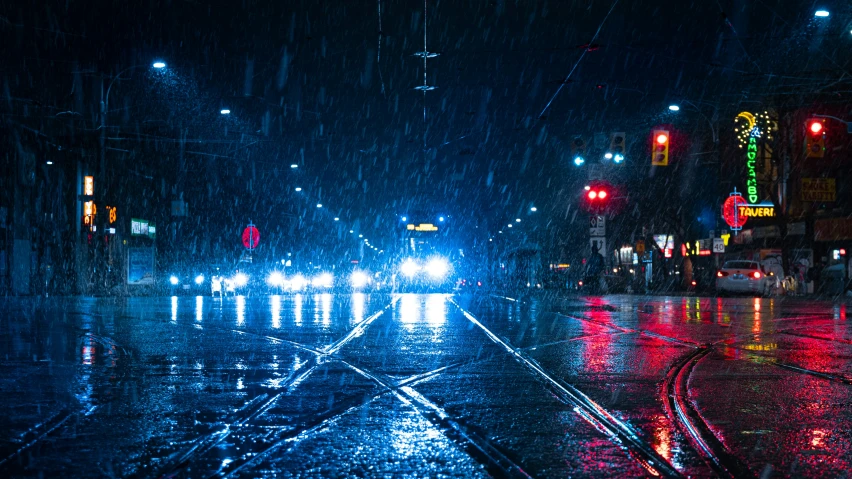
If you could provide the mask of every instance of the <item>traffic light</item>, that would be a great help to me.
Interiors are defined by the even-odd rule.
[[[824,119],[813,118],[815,119],[809,119],[806,124],[806,158],[823,158],[825,154],[825,134]]]
[[[668,166],[669,146],[670,139],[669,132],[665,130],[654,130],[652,140],[652,155],[651,162],[652,166]]]
[[[610,195],[608,188],[601,186],[587,186],[586,197],[590,205],[604,206],[606,203]]]
[[[625,158],[625,132],[616,132],[611,134],[610,143],[608,154],[612,156],[612,160],[617,164],[621,164]]]
[[[586,145],[585,141],[581,138],[578,137],[573,140],[572,145],[572,161],[575,166],[579,167],[583,165],[586,161],[585,157],[586,153]]]

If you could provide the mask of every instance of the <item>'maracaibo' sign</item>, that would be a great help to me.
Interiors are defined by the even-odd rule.
[[[738,206],[738,215],[741,217],[757,218],[766,217],[775,217],[775,209],[774,205],[766,205],[758,204],[756,205],[742,205]]]

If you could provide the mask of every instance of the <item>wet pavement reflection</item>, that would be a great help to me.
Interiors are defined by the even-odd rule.
[[[5,299],[0,305],[0,400],[8,410],[0,423],[0,475],[7,477],[179,477],[376,476],[703,477],[841,477],[852,469],[852,393],[852,334],[844,303],[743,298],[546,296],[522,298],[436,294],[389,295],[309,293],[263,296],[102,299]]]

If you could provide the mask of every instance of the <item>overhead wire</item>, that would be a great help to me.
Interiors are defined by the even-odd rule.
[[[542,111],[539,115],[539,118],[542,118],[549,107],[561,91],[564,86],[570,79],[572,75],[583,59],[590,48],[585,48],[557,90],[548,102]],[[603,26],[620,0],[615,0],[604,18],[599,25],[594,35],[588,45],[592,45],[596,40]]]

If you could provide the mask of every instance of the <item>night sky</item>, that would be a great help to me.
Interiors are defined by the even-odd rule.
[[[324,1],[40,2],[31,6],[7,1],[0,8],[4,89],[6,98],[39,102],[23,121],[48,130],[58,111],[75,110],[76,129],[97,127],[97,76],[109,78],[128,66],[163,59],[169,71],[151,80],[144,68],[130,71],[110,95],[110,124],[113,133],[163,123],[155,134],[166,142],[182,138],[197,139],[187,169],[254,169],[254,182],[245,192],[279,194],[269,183],[284,181],[270,172],[298,161],[307,196],[335,207],[335,214],[376,226],[406,210],[428,206],[458,218],[476,217],[496,225],[534,203],[571,219],[559,189],[579,187],[585,179],[568,162],[571,138],[580,135],[592,142],[614,131],[627,131],[628,152],[645,163],[646,135],[654,125],[676,121],[685,132],[703,135],[701,118],[667,119],[667,104],[685,99],[717,105],[722,119],[743,105],[805,89],[819,88],[850,73],[848,38],[840,43],[812,18],[813,1],[456,1],[426,2],[427,51],[440,54],[427,60],[426,83],[438,88],[425,94],[413,89],[424,82],[423,60],[414,55],[424,49],[423,1]],[[216,116],[221,107],[233,111],[226,125]],[[255,199],[252,209],[268,209]]]

